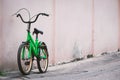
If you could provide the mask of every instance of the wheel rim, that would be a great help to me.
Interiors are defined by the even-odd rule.
[[[40,59],[40,66],[42,71],[45,72],[47,68],[48,64],[48,55],[46,59]],[[45,50],[41,51],[40,53],[40,56],[43,56],[44,54],[45,53],[46,55],[46,50]],[[44,51],[44,53],[43,52]]]
[[[21,62],[21,66],[24,72],[26,73],[30,72],[32,64],[32,56],[29,60],[28,57],[29,51],[27,46],[24,46],[22,49],[21,53],[20,57],[21,56],[20,58]],[[24,48],[24,59],[22,59],[22,54]]]

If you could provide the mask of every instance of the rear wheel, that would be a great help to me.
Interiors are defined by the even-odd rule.
[[[46,56],[46,58],[40,58],[42,59],[38,58],[37,57],[37,62],[38,68],[41,73],[45,73],[46,72],[48,67],[48,63],[49,59],[48,58],[48,54],[47,47],[43,47],[45,48],[41,48],[39,54],[39,56]],[[44,44],[42,44],[42,46],[47,46]]]
[[[33,64],[32,56],[32,54],[30,58],[28,58],[29,52],[29,45],[28,45],[24,43],[22,43],[19,48],[18,51],[17,57],[18,67],[21,73],[25,75],[28,75],[30,72],[32,68],[32,62]]]

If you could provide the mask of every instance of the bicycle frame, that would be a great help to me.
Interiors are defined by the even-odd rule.
[[[46,59],[47,57],[44,52],[44,50],[39,47],[42,46],[42,42],[41,41],[39,42],[37,37],[35,41],[34,41],[29,31],[28,30],[27,36],[27,40],[26,41],[29,45],[29,49],[28,47],[29,52],[28,55],[28,59],[30,59],[32,54],[38,58],[42,59]],[[24,52],[24,51],[23,49],[22,55],[22,59],[24,59],[24,55],[25,57]],[[44,55],[40,56],[39,54],[41,50],[42,51]]]
[[[29,18],[29,21],[24,21],[21,15],[16,13],[17,14],[17,17],[20,17],[22,21],[23,22],[28,24],[28,29],[27,29],[27,38],[25,43],[28,43],[29,44],[28,51],[30,52],[28,53],[28,59],[30,59],[32,55],[37,57],[37,58],[40,58],[40,59],[46,59],[48,57],[45,55],[45,53],[41,46],[42,46],[42,42],[40,42],[38,41],[38,37],[37,36],[35,41],[33,39],[30,33],[30,27],[31,27],[31,23],[37,22],[36,21],[39,15],[42,15],[42,16],[49,16],[48,14],[45,13],[39,13],[39,14],[35,15],[36,17],[34,21],[31,21],[32,18],[34,17],[34,16],[32,18]],[[22,59],[24,59],[25,56],[24,54],[25,54],[25,51],[24,51],[25,49],[23,49],[23,51],[22,51]],[[42,51],[44,55],[42,56],[38,54]],[[19,12],[19,11],[18,11]],[[29,15],[30,16],[30,15]],[[37,35],[38,36],[38,35]]]
[[[36,28],[34,28],[33,35],[35,34],[36,38],[37,39],[34,39],[30,32],[31,24],[36,22],[36,21],[40,15],[43,16],[47,16],[48,18],[49,14],[44,13],[40,13],[31,17],[30,14],[29,10],[25,9],[27,8],[21,8],[23,9],[19,9],[14,15],[16,15],[16,17],[19,17],[23,23],[27,24],[28,25],[27,29],[27,33],[26,40],[22,42],[22,43],[19,47],[18,51],[17,56],[18,67],[21,73],[25,75],[28,75],[32,69],[33,61],[36,60],[39,72],[41,73],[45,73],[47,71],[49,59],[48,56],[49,58],[48,54],[47,45],[43,42],[38,40],[38,34],[39,34],[43,35],[43,31],[39,30]],[[28,21],[25,21],[19,13],[22,10],[26,10],[28,13],[29,17]],[[34,18],[35,17],[37,18]]]

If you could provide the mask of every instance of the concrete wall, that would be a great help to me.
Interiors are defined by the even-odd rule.
[[[23,23],[20,19],[15,16],[12,16],[12,14],[13,14],[19,10],[21,8],[28,8],[26,9],[30,10],[32,16],[41,12],[49,13],[50,15],[50,17],[46,17],[40,16],[36,23],[34,23],[31,29],[31,33],[32,32],[34,27],[35,27],[43,31],[44,33],[44,35],[43,36],[39,36],[42,41],[45,41],[48,46],[50,54],[50,58],[51,57],[52,49],[51,51],[52,45],[52,29],[53,31],[52,24],[53,26],[52,21],[52,0],[35,0],[37,1],[29,0],[15,0],[7,1],[9,0],[4,0],[3,3],[3,11],[2,9],[4,18],[3,21],[3,27],[2,25],[3,31],[4,51],[2,55],[2,56],[5,60],[1,63],[4,65],[4,69],[14,69],[16,68],[12,66],[18,66],[16,65],[17,61],[17,52],[18,48],[22,41],[26,40],[26,33],[27,25]],[[24,20],[28,20],[28,13],[26,11],[22,11],[21,14],[24,18]],[[51,61],[51,58],[50,59]]]
[[[94,35],[95,43],[94,41],[95,45],[94,43],[95,47],[95,53],[100,53],[104,51],[104,52],[109,51],[114,51],[116,50],[117,52],[118,46],[118,39],[119,41],[118,37],[119,33],[118,31],[119,27],[118,17],[119,19],[118,10],[118,0],[95,0],[94,2],[95,8],[94,6],[95,10],[94,21],[95,31]]]
[[[75,58],[81,57],[85,57],[86,55],[91,54],[97,55],[103,52],[110,51],[115,51],[119,48],[120,38],[120,13],[119,9],[120,4],[118,4],[118,0],[34,0],[36,1],[30,0],[0,0],[2,3],[0,1],[0,16],[3,16],[3,18],[0,17],[1,21],[0,22],[1,27],[0,28],[0,42],[0,46],[3,45],[0,48],[0,69],[9,70],[17,69],[17,64],[16,60],[17,52],[19,46],[22,41],[26,39],[26,33],[27,25],[23,24],[20,19],[10,15],[14,14],[18,9],[22,8],[26,8],[30,10],[31,14],[32,15],[36,14],[40,12],[45,12],[50,14],[50,17],[39,17],[39,18],[35,24],[33,24],[31,31],[33,31],[33,28],[36,27],[41,30],[44,31],[44,35],[39,37],[41,37],[41,40],[46,42],[47,43],[50,56],[50,64],[54,64],[69,61]],[[28,18],[28,15],[26,11],[22,11],[21,13],[25,20],[29,19]],[[4,68],[1,67],[2,64]]]
[[[120,0],[118,0],[118,4],[119,10],[118,9],[119,14],[117,15],[119,15],[118,20],[119,24],[118,28],[119,26],[118,31],[119,32],[118,35],[119,33],[118,37],[119,41],[118,39],[118,46],[120,49]]]
[[[89,52],[90,54],[91,40],[91,29],[92,23],[91,25],[92,21],[91,22],[92,18],[92,10],[91,12],[92,8],[92,4],[91,0],[68,0],[70,1],[66,0],[56,0],[56,48],[57,46],[56,51],[57,55],[56,53],[57,60],[56,60],[57,62],[68,61],[71,59],[81,56],[81,57],[88,54]]]
[[[2,18],[2,1],[0,0],[0,54],[2,53],[2,45],[1,47],[2,43],[2,20],[1,22]],[[2,63],[1,59],[2,61],[2,56],[0,55],[0,60],[1,58],[0,62],[0,66],[2,66],[1,61]]]

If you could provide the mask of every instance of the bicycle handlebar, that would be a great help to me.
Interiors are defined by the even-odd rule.
[[[35,21],[38,19],[39,15],[46,16],[47,16],[48,18],[49,14],[43,13],[39,13],[34,21],[31,21],[31,23],[37,22]]]
[[[19,14],[18,13],[16,17],[20,17],[22,21],[22,22],[27,23],[29,22],[24,21],[21,15]]]
[[[46,16],[47,16],[48,18],[49,14],[44,13],[40,13],[35,16],[37,16],[34,21],[30,21],[30,18],[29,21],[24,21],[21,15],[22,14],[17,14],[16,18],[17,17],[20,17],[22,21],[22,22],[27,23],[32,23],[36,22],[37,18],[38,20],[39,15]]]

